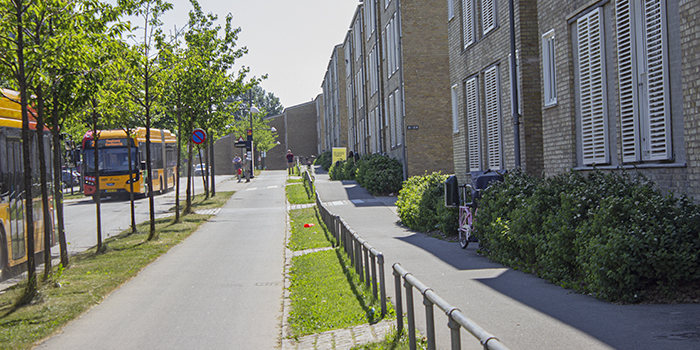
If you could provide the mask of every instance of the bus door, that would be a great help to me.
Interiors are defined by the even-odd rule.
[[[10,219],[10,237],[12,249],[12,259],[17,260],[26,256],[25,235],[24,204],[23,198],[24,196],[23,183],[23,165],[21,147],[21,142],[17,139],[8,139],[7,147],[8,157],[9,193]]]

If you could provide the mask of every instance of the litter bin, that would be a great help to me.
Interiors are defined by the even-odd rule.
[[[458,207],[460,203],[459,190],[457,177],[454,174],[446,179],[444,183],[445,199],[445,207]]]

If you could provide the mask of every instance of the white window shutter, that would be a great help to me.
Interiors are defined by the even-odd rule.
[[[465,82],[465,104],[467,127],[467,137],[469,164],[469,171],[477,171],[481,170],[481,157],[480,120],[478,98],[478,89],[477,78],[473,77]]]
[[[607,114],[604,57],[604,37],[602,21],[602,9],[598,8],[577,21],[578,36],[579,70],[579,94],[581,114],[582,148],[583,161],[584,165],[604,164],[608,163],[607,132]]]
[[[484,76],[485,94],[486,128],[487,134],[488,160],[488,168],[494,170],[503,169],[502,145],[501,136],[501,120],[500,97],[500,87],[498,66],[495,66],[485,71]]]
[[[453,133],[459,133],[459,109],[458,102],[459,94],[458,96],[459,90],[459,85],[453,85],[451,89],[452,114],[453,129]]]
[[[668,72],[666,20],[665,1],[661,0],[645,0],[644,5],[644,14],[646,37],[647,91],[648,127],[642,141],[644,158],[650,160],[667,160],[672,158],[669,99],[668,92],[670,88],[668,80],[669,72]]]
[[[496,5],[494,0],[482,0],[482,26],[484,35],[492,30],[496,28],[496,11],[495,7]]]
[[[471,45],[475,42],[474,19],[474,5],[473,0],[462,0],[462,14],[463,34],[464,48],[465,48]]]
[[[618,65],[620,98],[621,150],[623,162],[637,162],[641,160],[641,153],[639,145],[640,134],[639,127],[639,111],[637,89],[637,76],[635,66],[635,55],[634,46],[635,40],[634,14],[633,3],[629,0],[618,0],[616,4],[618,59]]]

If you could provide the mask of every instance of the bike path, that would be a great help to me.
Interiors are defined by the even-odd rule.
[[[37,349],[273,349],[279,347],[285,249],[284,244],[287,221],[285,194],[286,173],[282,171],[266,171],[249,183],[237,183],[234,179],[217,185],[217,191],[237,191],[216,216],[203,225],[189,237],[143,270],[133,279],[107,297],[103,302],[67,326],[57,335],[40,345]]]
[[[448,302],[512,349],[700,349],[700,304],[660,305],[615,305],[550,284],[534,276],[517,271],[492,262],[476,253],[477,243],[472,243],[463,251],[457,242],[448,242],[414,232],[398,224],[398,218],[393,198],[375,198],[353,181],[329,181],[327,174],[316,174],[316,188],[321,199],[332,213],[340,215],[359,235],[384,254],[386,260],[385,277],[387,282],[387,295],[394,299],[395,291],[391,266],[397,262]],[[435,315],[437,345],[438,349],[450,349],[450,339],[446,317],[436,306]],[[425,335],[425,313],[421,295],[414,290],[414,303],[417,328]],[[462,329],[462,349],[484,349],[474,337]]]

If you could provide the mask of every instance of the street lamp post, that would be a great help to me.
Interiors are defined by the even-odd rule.
[[[254,178],[254,152],[253,135],[253,131],[254,127],[253,122],[254,114],[260,113],[259,112],[259,111],[256,107],[251,105],[249,109],[250,119],[250,128],[248,138],[249,136],[250,146],[250,178]]]

